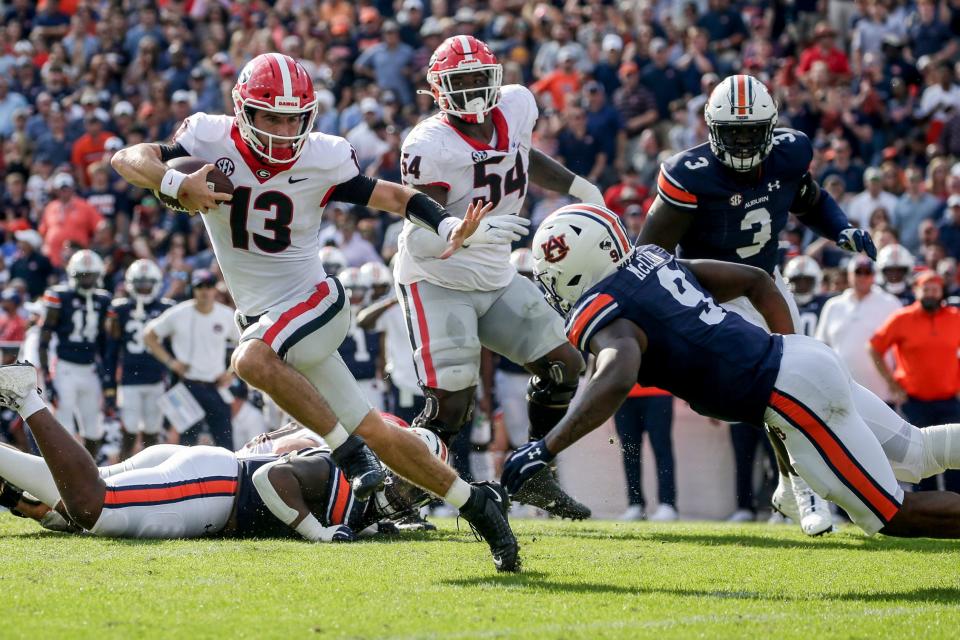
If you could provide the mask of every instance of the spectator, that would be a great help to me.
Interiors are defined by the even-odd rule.
[[[921,119],[929,119],[932,125],[928,130],[928,143],[937,140],[950,117],[960,109],[960,85],[955,84],[952,66],[949,62],[943,62],[935,66],[930,65],[930,70],[924,75],[927,79],[927,85],[921,96],[920,103],[916,116]]]
[[[619,35],[611,33],[604,36],[601,47],[601,58],[593,68],[593,76],[604,88],[607,96],[613,96],[620,86],[620,79],[619,72],[622,62],[623,40]]]
[[[31,211],[31,204],[26,197],[26,185],[23,174],[18,172],[9,172],[4,181],[5,190],[0,198],[0,214],[3,226],[7,234],[11,236],[13,232],[31,227],[30,215]]]
[[[882,173],[880,169],[875,167],[869,167],[864,173],[864,179],[867,189],[852,198],[846,210],[847,217],[852,223],[860,227],[867,228],[872,213],[879,208],[883,208],[890,218],[897,205],[897,198],[892,194],[882,189]],[[892,220],[893,225],[897,224],[897,220]]]
[[[616,109],[608,102],[602,85],[595,81],[590,81],[584,86],[586,117],[586,124],[588,133],[600,141],[607,158],[611,162],[617,157],[618,141],[621,128],[620,116]]]
[[[622,84],[614,96],[613,103],[619,114],[626,135],[631,138],[639,135],[642,131],[656,122],[658,118],[657,104],[654,95],[641,84],[637,65],[632,62],[626,62],[620,67],[619,76]]]
[[[916,13],[912,15],[907,28],[908,39],[911,57],[915,60],[919,60],[922,56],[930,56],[933,61],[947,60],[953,57],[957,50],[956,34],[952,33],[947,25],[943,24],[937,15],[937,3],[933,0],[918,0],[916,6]]]
[[[851,71],[848,56],[835,45],[836,32],[827,22],[821,22],[814,28],[814,42],[802,52],[797,69],[798,76],[808,84],[811,84],[811,73],[816,63],[821,62],[825,63],[830,84],[839,84],[850,79]]]
[[[366,76],[374,80],[381,90],[392,90],[402,106],[413,103],[413,95],[410,83],[411,66],[415,50],[409,45],[401,41],[399,27],[396,22],[387,20],[382,27],[383,41],[371,46],[362,53],[353,66],[357,74]]]
[[[730,6],[729,0],[709,0],[708,9],[698,21],[698,26],[706,31],[715,51],[721,53],[738,49],[749,33],[738,10]]]
[[[206,424],[215,445],[231,449],[233,445],[230,408],[224,401],[218,389],[227,387],[233,381],[233,374],[228,365],[231,349],[236,346],[239,336],[232,309],[215,301],[217,279],[210,271],[198,270],[192,276],[193,299],[175,305],[147,324],[144,331],[144,345],[157,359],[180,379],[204,411]],[[195,445],[202,429],[199,422],[180,435],[180,444]],[[163,344],[167,339],[171,347],[172,355]]]
[[[71,163],[72,143],[68,138],[66,130],[66,118],[59,108],[51,110],[47,123],[48,133],[37,141],[36,152],[36,158],[45,160],[55,167]]]
[[[589,133],[587,127],[585,110],[578,106],[567,107],[564,117],[565,125],[557,135],[557,160],[575,174],[583,176],[592,183],[597,183],[607,164],[607,156],[604,150],[604,146],[600,140]]]
[[[943,245],[946,250],[947,255],[956,259],[960,259],[960,193],[950,196],[947,202],[947,208],[945,218],[939,223],[938,230],[938,236],[939,242]]]
[[[831,147],[827,155],[829,163],[820,176],[820,181],[824,182],[830,175],[838,175],[843,179],[845,191],[849,193],[860,193],[864,188],[864,168],[858,160],[852,160],[851,144],[844,138],[835,138],[831,143]]]
[[[714,55],[709,51],[710,37],[707,31],[701,28],[691,27],[686,30],[687,47],[684,54],[677,59],[675,66],[680,73],[684,91],[689,94],[694,95],[701,89],[701,78],[706,74],[715,72],[718,68],[718,64]]]
[[[5,288],[0,295],[0,309],[2,313],[0,317],[0,343],[20,343],[25,339],[27,327],[27,319],[21,312],[21,305],[22,301],[19,293],[11,288]],[[11,345],[5,344],[5,348]]]
[[[17,252],[10,268],[10,279],[21,279],[25,284],[28,295],[33,301],[41,296],[49,284],[54,271],[52,264],[49,258],[40,251],[44,241],[42,237],[35,229],[25,229],[14,233],[17,244]]]
[[[44,208],[39,228],[43,241],[44,252],[50,259],[54,267],[61,268],[64,263],[63,252],[69,242],[83,248],[89,246],[92,237],[103,216],[84,199],[76,195],[74,180],[69,174],[59,173],[52,179],[52,189],[55,197]]]
[[[552,109],[556,112],[563,112],[566,105],[566,99],[568,95],[577,95],[580,90],[580,74],[575,68],[576,59],[574,49],[564,47],[560,49],[557,54],[558,67],[530,86],[530,90],[544,103],[548,109]]]
[[[925,191],[923,171],[915,167],[910,167],[905,171],[907,187],[905,192],[898,200],[893,210],[894,223],[900,239],[900,244],[914,255],[920,250],[920,237],[919,230],[921,222],[925,220],[934,220],[939,217],[943,207],[941,201]]]
[[[867,342],[875,332],[901,305],[897,298],[883,291],[875,282],[875,264],[864,255],[850,260],[847,269],[848,279],[852,281],[849,289],[827,301],[821,314],[815,337],[833,348],[847,367],[854,380],[888,403],[892,402],[893,398],[887,385],[875,367],[866,349]]]
[[[335,224],[321,231],[319,239],[321,246],[331,244],[337,247],[342,253],[346,260],[348,267],[359,267],[368,262],[382,262],[378,253],[371,243],[362,237],[357,231],[359,217],[356,211],[347,204],[339,202],[331,202],[326,206]]]
[[[656,37],[650,44],[650,55],[651,61],[641,72],[641,82],[654,96],[659,116],[663,122],[671,118],[670,104],[683,96],[684,89],[679,72],[669,62],[669,53],[667,41]]]
[[[390,150],[390,146],[386,141],[385,125],[381,118],[382,111],[380,106],[373,97],[364,97],[360,104],[360,110],[362,114],[362,121],[350,130],[345,137],[356,150],[360,171],[364,172]]]
[[[927,270],[916,279],[915,291],[918,301],[894,313],[875,333],[870,340],[870,353],[876,369],[888,385],[890,394],[911,423],[921,428],[960,421],[960,401],[956,398],[960,389],[960,361],[957,354],[960,349],[960,309],[944,305],[944,282],[942,276]],[[944,474],[946,491],[960,491],[960,471],[949,471]],[[937,479],[933,477],[922,480],[919,486],[923,490],[937,490]],[[896,367],[891,373],[884,357],[892,347]]]
[[[652,521],[670,521],[677,520],[673,446],[672,440],[673,398],[670,394],[659,389],[642,387],[635,385],[629,396],[614,415],[615,426],[621,442],[621,449],[627,482],[629,507],[619,518],[625,520],[638,520],[646,518]],[[646,502],[643,495],[641,466],[642,452],[642,439],[646,431],[654,455],[658,488],[658,506],[655,512],[647,517],[646,512]]]
[[[113,135],[109,132],[104,130],[102,120],[92,113],[84,116],[85,133],[76,140],[73,144],[71,155],[71,162],[74,168],[74,173],[78,176],[81,189],[89,186],[88,168],[93,164],[102,160],[105,150],[106,141]]]
[[[9,137],[13,130],[13,116],[14,112],[28,105],[26,98],[19,93],[14,92],[10,90],[10,80],[4,75],[0,74],[0,136],[5,137]]]

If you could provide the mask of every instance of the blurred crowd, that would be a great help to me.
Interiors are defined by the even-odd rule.
[[[190,297],[191,272],[217,268],[200,219],[170,212],[151,194],[126,184],[109,166],[110,155],[128,144],[168,139],[193,112],[232,113],[230,93],[240,68],[256,54],[275,50],[299,59],[312,76],[320,101],[316,129],[348,138],[365,173],[400,181],[399,144],[413,125],[436,111],[424,77],[433,50],[449,35],[469,33],[487,42],[504,66],[504,83],[523,83],[536,94],[541,112],[533,144],[602,188],[608,204],[635,234],[642,226],[661,160],[677,151],[707,141],[702,109],[709,92],[729,73],[750,73],[766,83],[780,104],[780,124],[804,131],[814,143],[813,173],[858,226],[870,228],[878,247],[898,245],[910,254],[909,273],[922,266],[942,275],[947,296],[958,295],[957,264],[960,252],[960,5],[957,0],[699,0],[675,2],[666,0],[489,0],[244,0],[8,0],[0,4],[0,346],[16,344],[41,311],[34,303],[48,286],[64,279],[64,265],[78,248],[91,248],[106,262],[105,289],[121,294],[125,267],[140,257],[156,261],[164,274],[163,295],[179,301]],[[390,259],[396,251],[399,223],[382,212],[330,203],[321,240],[342,250],[348,268]],[[784,259],[809,255],[825,270],[817,286],[836,293],[848,287],[846,255],[793,222],[781,239]],[[569,198],[530,187],[523,214],[538,222]],[[229,295],[219,282],[218,301],[230,305]]]

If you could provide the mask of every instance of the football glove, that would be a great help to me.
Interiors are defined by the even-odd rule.
[[[501,484],[511,496],[517,493],[527,481],[550,463],[555,457],[547,448],[543,440],[538,440],[524,445],[512,453],[504,463],[501,480]]]
[[[329,537],[326,541],[333,542],[351,542],[356,540],[357,538],[351,528],[345,525],[335,525],[326,529]]]
[[[475,232],[463,243],[465,247],[477,244],[510,244],[529,234],[530,220],[515,214],[504,215],[484,218]]]
[[[849,227],[841,231],[837,241],[838,246],[846,250],[856,253],[863,253],[875,261],[877,257],[877,249],[870,235],[867,231],[853,227]]]

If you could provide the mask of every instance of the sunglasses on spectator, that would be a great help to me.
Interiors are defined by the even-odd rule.
[[[867,269],[856,269],[854,273],[858,276],[873,276],[874,274],[873,270]]]

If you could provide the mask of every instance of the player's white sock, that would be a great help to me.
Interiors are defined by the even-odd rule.
[[[921,429],[924,442],[923,472],[921,477],[927,477],[938,474],[948,469],[960,469],[960,424],[944,424]]]
[[[116,464],[103,467],[99,469],[101,478],[107,478],[123,472],[139,469],[153,468],[161,464],[178,452],[188,450],[187,446],[171,444],[158,444],[146,448],[124,461]]]
[[[332,449],[337,449],[346,441],[350,434],[346,430],[343,425],[338,422],[330,432],[322,435],[323,438]]]
[[[464,506],[469,499],[472,489],[470,485],[462,479],[458,477],[444,496],[444,500],[451,504],[459,509]]]
[[[31,391],[27,393],[19,413],[25,421],[31,416],[41,410],[48,408],[41,396],[36,391]]]
[[[32,455],[4,446],[0,446],[0,476],[19,488],[31,494],[46,505],[52,508],[60,501],[60,496],[50,471],[42,457]]]

